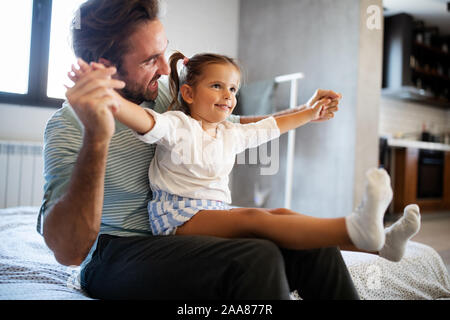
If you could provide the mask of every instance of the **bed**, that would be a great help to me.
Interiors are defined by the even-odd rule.
[[[36,231],[35,226],[38,208],[34,207],[14,207],[0,210],[0,300],[86,300],[91,299],[79,288],[78,277],[79,268],[63,266],[57,263],[52,254],[46,246],[42,238]],[[404,259],[399,263],[393,263],[373,255],[361,253],[343,251],[343,256],[358,291],[362,299],[370,300],[379,299],[393,300],[414,299],[450,299],[450,281],[448,272],[441,258],[435,250],[423,244],[411,242],[407,248]],[[300,299],[294,291],[291,298]]]

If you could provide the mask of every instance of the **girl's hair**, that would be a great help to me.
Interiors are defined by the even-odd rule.
[[[72,45],[75,55],[88,62],[96,61],[100,58],[104,58],[109,60],[120,70],[123,56],[128,52],[129,48],[128,38],[136,29],[140,24],[158,19],[159,13],[159,0],[89,0],[82,4],[76,14],[71,28],[72,34]]]
[[[169,81],[170,91],[172,95],[172,101],[169,107],[170,111],[174,106],[179,105],[179,110],[189,115],[191,114],[188,106],[181,96],[180,89],[183,84],[187,84],[190,86],[194,86],[202,74],[206,66],[213,64],[229,64],[235,67],[240,74],[241,69],[237,62],[233,59],[224,55],[208,53],[197,54],[188,59],[187,63],[183,65],[179,75],[178,73],[177,64],[180,60],[184,60],[186,57],[181,53],[177,51],[170,56],[169,63],[171,70],[169,77]]]

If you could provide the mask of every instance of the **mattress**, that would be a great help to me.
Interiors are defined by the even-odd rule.
[[[0,209],[0,300],[83,300],[90,299],[79,285],[79,268],[62,266],[58,263],[40,235],[35,230],[38,208],[34,207],[18,207],[14,208]],[[407,248],[405,256],[400,263],[390,262],[375,255],[354,252],[342,251],[343,257],[348,267],[357,289],[362,299],[404,300],[409,299],[450,299],[450,282],[448,272],[441,258],[435,250],[430,247],[420,243],[410,242]],[[293,293],[292,298],[301,298]]]

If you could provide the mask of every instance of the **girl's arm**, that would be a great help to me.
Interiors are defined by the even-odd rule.
[[[305,105],[300,105],[302,106],[299,106],[294,109],[288,109],[284,110],[271,114],[259,116],[240,116],[240,122],[241,124],[245,124],[257,122],[271,116],[275,118],[276,118],[283,115],[292,113],[300,111],[309,108]]]
[[[320,118],[325,110],[327,104],[329,104],[331,100],[329,98],[325,98],[320,100],[316,102],[312,108],[299,110],[299,111],[277,116],[275,119],[281,134],[293,129],[297,128],[309,122]]]
[[[142,107],[125,99],[126,98],[121,97],[120,100],[121,102],[119,107],[114,116],[116,119],[130,128],[140,134],[144,134],[150,131],[154,127],[155,121],[152,115],[144,110]]]
[[[260,116],[240,116],[240,123],[244,124],[256,122],[264,119],[270,116],[276,118],[282,115],[297,112],[313,106],[317,101],[327,97],[332,100],[326,107],[327,112],[323,112],[320,118],[313,120],[315,122],[321,122],[326,121],[333,117],[335,112],[337,112],[339,103],[342,97],[342,95],[330,90],[317,89],[312,97],[308,101],[305,105],[301,105],[297,107],[292,109],[288,109],[272,114]]]
[[[122,97],[119,93],[112,89],[120,105],[114,107],[113,114],[116,119],[133,130],[140,134],[144,134],[148,132],[153,128],[155,121],[152,115],[147,112],[140,106]],[[75,68],[72,64],[72,70],[73,74],[69,73],[69,78],[75,83],[88,73],[96,69],[102,69],[106,66],[94,62],[90,65],[81,59],[78,59],[79,69]]]

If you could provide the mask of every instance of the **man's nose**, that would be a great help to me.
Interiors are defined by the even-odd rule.
[[[158,70],[159,68],[159,74],[163,75],[167,75],[171,72],[170,67],[167,60],[163,54],[161,57],[161,59],[159,59],[159,65]]]

